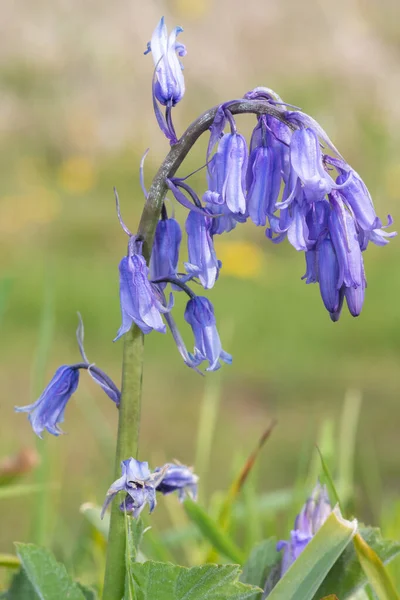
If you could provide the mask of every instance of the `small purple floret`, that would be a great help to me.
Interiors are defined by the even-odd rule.
[[[29,412],[29,420],[35,433],[41,438],[44,428],[51,434],[57,436],[63,433],[59,426],[64,420],[64,414],[66,406],[73,393],[76,391],[79,381],[79,367],[63,365],[57,369],[53,377],[39,398],[33,403],[29,405],[15,408],[16,412]]]
[[[209,365],[206,370],[211,371],[219,369],[221,365],[220,360],[228,364],[232,363],[232,357],[222,349],[220,338],[216,327],[216,323],[213,306],[208,299],[204,297],[197,296],[188,301],[184,317],[187,322],[191,325],[195,339],[195,343],[193,359],[195,364],[199,365],[204,361],[208,361]]]
[[[182,237],[182,233],[179,223],[173,218],[161,219],[158,223],[156,229],[150,264],[150,279],[154,280],[166,277],[172,277],[176,276],[179,257],[179,250]],[[159,285],[163,290],[167,283],[160,283]]]
[[[217,259],[212,238],[211,231],[213,224],[213,219],[194,211],[190,211],[186,221],[186,226],[188,249],[188,256],[189,260],[185,264],[185,268],[188,274],[199,279],[200,283],[205,289],[209,289],[213,287],[218,277],[221,266],[221,262]]]
[[[164,17],[162,17],[153,34],[147,50],[145,54],[151,51],[156,69],[157,81],[155,87],[155,95],[158,101],[163,105],[175,106],[182,98],[185,91],[184,77],[182,71],[183,68],[179,60],[178,56],[182,57],[186,55],[186,47],[181,43],[177,42],[177,36],[184,30],[180,27],[176,27],[168,37],[167,28],[164,21]]]
[[[166,495],[177,491],[179,499],[182,502],[187,496],[195,501],[197,497],[197,490],[198,476],[194,474],[192,469],[184,465],[176,464],[171,464],[167,469],[161,481],[157,486],[156,491]],[[162,470],[162,468],[156,468],[154,472],[156,473]]]
[[[120,301],[122,317],[122,324],[114,341],[129,331],[134,323],[146,334],[150,333],[153,329],[161,333],[166,333],[166,327],[162,319],[162,313],[168,312],[172,306],[165,307],[162,303],[156,290],[149,280],[149,271],[144,258],[140,253],[135,253],[124,257],[121,261],[119,266],[120,276]]]
[[[300,513],[296,518],[294,530],[291,531],[291,536],[289,541],[281,541],[277,543],[277,551],[283,550],[283,554],[281,566],[281,578],[298,557],[328,517],[332,511],[326,487],[318,483],[314,489],[312,494],[303,507]]]

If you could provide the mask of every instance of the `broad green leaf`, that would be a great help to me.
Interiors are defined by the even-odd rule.
[[[196,503],[189,499],[186,499],[183,504],[186,512],[189,518],[198,528],[205,539],[210,542],[215,549],[224,556],[236,563],[243,564],[244,562],[244,557],[242,551],[238,548],[234,542],[202,508]]]
[[[11,585],[7,592],[6,592],[0,596],[0,600],[39,600],[39,597],[36,593],[33,587],[24,571],[20,570],[19,572],[15,574],[11,581]]]
[[[357,521],[348,521],[342,518],[340,512],[336,507],[316,534],[300,555],[273,589],[267,600],[311,600],[326,576],[330,570],[356,533]]]
[[[233,565],[205,565],[189,568],[171,564],[150,561],[143,563],[135,563],[131,566],[135,584],[135,600],[238,600],[255,599],[255,594],[261,592],[258,588],[239,582],[240,567]]]
[[[371,586],[380,600],[399,600],[400,598],[396,591],[390,578],[381,560],[374,550],[367,544],[359,534],[354,537],[354,544],[358,558]]]
[[[53,555],[46,549],[30,544],[15,543],[17,552],[24,570],[37,595],[40,600],[85,600],[85,597],[79,588],[78,584],[72,581],[65,568],[65,566],[57,562]]]
[[[137,560],[139,549],[139,547],[143,537],[144,529],[143,521],[139,518],[135,519],[128,515],[125,510],[125,522],[126,544],[125,559],[126,569],[125,596],[126,600],[133,600],[135,595],[134,588],[134,580],[132,570],[132,565]]]
[[[350,599],[353,594],[368,583],[367,577],[358,559],[354,545],[349,544],[328,574],[318,591],[313,599],[318,600],[323,596],[334,591],[339,596],[340,600],[345,600]],[[400,554],[400,542],[382,539],[379,529],[373,528],[360,527],[358,532],[367,543],[377,554],[385,564]]]
[[[252,551],[248,559],[244,565],[240,580],[245,583],[256,585],[263,589],[270,570],[277,562],[280,558],[280,553],[277,552],[276,547],[276,538],[270,538],[257,545]]]

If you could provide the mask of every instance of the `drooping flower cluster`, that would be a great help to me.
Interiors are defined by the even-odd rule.
[[[326,487],[318,483],[314,489],[311,496],[306,502],[296,519],[294,528],[291,532],[290,540],[277,542],[277,551],[283,550],[280,575],[282,577],[293,563],[298,557],[328,517],[332,511]]]
[[[187,181],[188,177],[167,177],[165,182],[177,201],[189,210],[186,225],[188,259],[183,262],[185,273],[178,273],[179,256],[182,234],[178,221],[168,217],[165,205],[157,225],[149,270],[141,251],[141,240],[130,233],[120,218],[121,225],[130,237],[128,255],[122,259],[120,266],[120,292],[122,323],[116,339],[122,336],[135,322],[145,334],[153,330],[165,333],[164,316],[185,363],[196,370],[202,362],[209,361],[208,371],[220,368],[221,361],[230,363],[232,359],[222,348],[216,326],[213,307],[206,297],[197,297],[187,285],[192,279],[208,290],[216,284],[222,267],[214,249],[214,236],[229,232],[241,223],[249,219],[257,226],[265,227],[265,236],[277,244],[286,238],[294,248],[305,253],[306,272],[303,278],[308,283],[318,283],[323,302],[332,320],[338,321],[345,298],[351,315],[358,316],[362,308],[366,285],[363,255],[370,241],[384,246],[395,233],[387,233],[383,230],[392,223],[390,215],[385,227],[376,215],[370,195],[360,176],[348,165],[320,125],[310,116],[285,104],[279,96],[270,89],[259,87],[245,94],[243,99],[227,101],[214,109],[214,117],[209,127],[210,137],[205,159],[207,186],[200,197]],[[164,19],[160,19],[147,48],[152,51],[156,69],[153,85],[153,102],[156,116],[162,130],[173,145],[179,143],[172,123],[171,110],[184,96],[182,67],[177,57],[186,54],[186,48],[175,40],[182,28],[176,28],[168,38]],[[168,282],[174,291],[184,290],[190,297],[185,313],[185,319],[192,328],[195,340],[194,353],[188,352],[170,312],[173,305],[172,293],[168,305],[163,294]],[[259,115],[249,144],[238,131],[233,112],[240,103],[247,103],[248,111]],[[158,103],[166,107],[165,117],[161,114]]]
[[[127,256],[123,257],[120,264],[120,300],[122,319],[122,324],[117,334],[116,340],[129,331],[134,322],[146,334],[154,330],[165,334],[166,328],[162,318],[164,316],[185,363],[190,367],[199,372],[198,367],[205,361],[209,363],[207,370],[215,370],[221,367],[220,361],[231,363],[231,356],[223,350],[217,329],[213,306],[207,298],[195,294],[185,283],[196,276],[204,288],[212,287],[217,277],[220,264],[216,259],[211,236],[206,221],[211,219],[193,210],[189,212],[187,223],[187,232],[193,231],[193,235],[188,237],[189,262],[185,263],[187,274],[181,275],[177,273],[180,245],[182,236],[179,224],[174,218],[169,218],[164,205],[161,217],[157,225],[150,267],[148,267],[142,253],[142,240],[130,232],[121,218],[118,197],[116,197],[118,215],[122,227],[129,237]],[[188,352],[171,313],[174,303],[172,291],[167,305],[164,292],[167,283],[171,284],[171,288],[175,291],[185,290],[189,297],[185,313],[185,320],[191,327],[195,338],[194,353]],[[200,241],[197,240],[198,227],[201,229]]]
[[[184,465],[168,463],[162,467],[158,467],[151,473],[147,462],[143,462],[130,458],[121,462],[122,476],[112,484],[107,492],[101,515],[103,517],[107,508],[117,494],[122,491],[126,493],[125,497],[120,506],[120,510],[132,513],[133,517],[137,518],[148,503],[149,511],[153,511],[156,505],[156,491],[166,495],[177,491],[179,500],[183,501],[187,496],[195,500],[197,496],[197,488],[198,476],[193,473],[192,469]]]
[[[29,405],[15,408],[16,412],[27,412],[33,430],[41,439],[44,428],[51,434],[57,436],[63,433],[59,426],[64,420],[64,414],[67,403],[78,387],[79,382],[80,370],[87,370],[92,378],[118,407],[120,402],[121,393],[113,381],[98,367],[94,364],[89,362],[86,356],[83,345],[84,337],[84,331],[82,319],[79,314],[79,324],[77,330],[77,339],[80,352],[83,362],[70,365],[64,365],[59,367],[41,395],[35,402]]]

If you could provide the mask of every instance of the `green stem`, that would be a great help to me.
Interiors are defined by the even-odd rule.
[[[143,334],[136,325],[125,335],[122,376],[122,384],[116,455],[115,478],[120,478],[120,462],[130,457],[137,457],[138,451],[140,420],[143,354]],[[179,140],[171,149],[152,182],[139,225],[138,234],[144,238],[143,253],[148,263],[150,257],[156,226],[159,219],[164,199],[168,190],[165,179],[173,177],[186,156],[201,134],[207,131],[213,122],[218,105],[203,114],[189,127]],[[120,511],[118,502],[114,500],[112,508],[108,543],[103,600],[120,600],[124,597],[125,577],[125,527],[124,514]],[[240,100],[228,108],[232,114],[252,113],[257,115],[269,114],[285,122],[282,108],[274,107],[263,101]]]
[[[125,335],[124,344],[121,400],[119,410],[119,416],[115,471],[115,479],[119,478],[121,474],[120,462],[130,457],[137,457],[138,448],[140,421],[142,377],[143,349],[143,335],[139,327],[135,326]],[[107,552],[105,579],[103,594],[104,600],[120,600],[124,597],[125,577],[125,524],[124,513],[119,510],[119,501],[114,501],[112,507]]]

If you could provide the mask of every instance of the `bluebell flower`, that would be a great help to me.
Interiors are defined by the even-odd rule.
[[[280,191],[282,171],[282,152],[281,147],[286,148],[275,136],[268,128],[271,120],[276,122],[276,118],[268,120],[264,115],[259,121],[253,132],[250,147],[250,154],[247,172],[247,212],[255,225],[265,225],[267,215],[272,215],[275,211],[275,207]]]
[[[245,222],[246,217],[237,213],[232,213],[226,205],[222,204],[222,205],[207,203],[206,205],[206,209],[210,214],[215,216],[211,218],[210,235],[213,236],[217,234],[227,233],[233,230],[239,222]]]
[[[221,262],[217,259],[211,233],[212,223],[213,219],[194,211],[190,211],[186,221],[186,226],[188,249],[188,256],[189,260],[185,264],[185,268],[188,274],[192,276],[197,277],[204,288],[208,289],[213,287],[218,277],[221,266]]]
[[[175,106],[182,98],[185,91],[184,77],[182,71],[183,68],[179,60],[178,56],[182,57],[186,55],[186,47],[181,43],[177,42],[177,36],[184,30],[180,27],[176,27],[168,37],[167,28],[164,21],[163,16],[154,31],[145,54],[151,51],[156,69],[157,81],[155,87],[155,94],[158,101],[163,105]]]
[[[188,300],[184,316],[185,320],[191,325],[195,339],[195,343],[193,359],[195,364],[199,365],[204,361],[208,361],[209,365],[206,370],[211,371],[219,369],[221,365],[220,360],[228,364],[232,363],[232,357],[222,349],[220,338],[217,330],[213,307],[209,300],[204,297],[197,296]]]
[[[192,469],[184,465],[176,464],[171,464],[165,471],[162,479],[157,486],[156,491],[166,495],[177,491],[180,502],[184,500],[186,496],[194,500],[197,498],[197,490],[198,476],[194,474]],[[164,468],[156,468],[154,472],[156,473],[162,470]]]
[[[182,237],[181,229],[179,223],[173,218],[160,219],[156,228],[150,263],[150,278],[153,280],[165,277],[172,277],[176,276],[179,257],[179,250]],[[160,283],[159,286],[164,289],[167,283]]]
[[[102,519],[107,508],[117,494],[121,491],[126,492],[126,497],[119,507],[123,511],[132,512],[133,517],[137,518],[148,503],[150,512],[152,512],[156,505],[156,488],[165,473],[164,469],[152,474],[149,469],[147,462],[142,462],[132,458],[121,461],[121,469],[122,473],[121,477],[112,484],[107,492],[105,501],[102,508],[101,517]]]
[[[120,300],[122,319],[122,324],[114,341],[129,331],[134,323],[141,329],[144,334],[150,333],[153,329],[162,333],[166,333],[166,327],[162,319],[162,313],[168,312],[172,307],[172,296],[168,307],[163,305],[154,286],[148,279],[149,269],[143,256],[132,239],[129,245],[129,255],[124,257],[121,261],[119,266],[120,276]]]
[[[290,146],[290,160],[291,168],[294,172],[302,184],[304,191],[304,195],[308,202],[315,202],[323,200],[328,193],[335,189],[339,189],[345,187],[350,182],[350,177],[346,177],[346,179],[343,183],[339,184],[334,181],[327,171],[322,160],[322,154],[318,137],[314,130],[310,128],[297,129],[292,135]],[[297,180],[292,188],[291,196],[293,197]]]
[[[311,496],[305,504],[296,519],[294,528],[291,532],[290,540],[277,542],[277,551],[283,550],[283,554],[281,566],[281,577],[282,577],[304,549],[329,516],[332,511],[326,487],[318,483],[314,489]]]
[[[59,426],[64,420],[64,412],[69,399],[76,390],[79,382],[79,365],[75,366],[63,365],[57,369],[53,377],[39,398],[33,403],[29,405],[15,408],[16,412],[29,412],[29,420],[35,433],[41,438],[44,428],[50,433],[57,436],[63,433]]]
[[[348,208],[356,222],[360,240],[360,245],[363,252],[367,247],[369,240],[377,245],[385,245],[389,242],[389,238],[396,236],[398,232],[389,232],[382,231],[393,224],[392,216],[388,215],[388,222],[386,226],[382,226],[382,221],[377,217],[371,196],[365,184],[357,172],[353,169],[343,160],[329,156],[324,159],[327,163],[335,167],[339,174],[336,180],[338,184],[348,183],[339,193],[342,201]]]
[[[363,285],[364,279],[364,274],[363,261],[355,219],[345,207],[339,195],[333,192],[330,196],[332,209],[329,216],[329,232],[338,261],[339,271],[337,286],[339,288],[343,285],[347,287],[357,288]]]
[[[92,378],[119,408],[121,392],[112,380],[107,374],[94,364],[89,363],[84,348],[84,330],[82,318],[78,312],[79,322],[76,335],[80,352],[84,362],[59,367],[41,395],[34,403],[21,407],[15,407],[16,412],[28,412],[30,422],[34,432],[41,438],[44,428],[51,434],[57,436],[63,433],[59,426],[64,420],[64,414],[67,403],[77,388],[81,369],[87,370]]]
[[[219,142],[217,150],[208,165],[208,183],[209,187],[208,191],[204,194],[203,199],[206,203],[211,203],[220,205],[225,204],[232,213],[246,214],[245,181],[248,159],[248,152],[246,140],[243,136],[237,133],[229,133],[223,135]]]
[[[337,321],[340,315],[341,309],[343,302],[343,294],[338,286],[339,274],[339,263],[331,239],[327,236],[318,245],[317,250],[318,278],[321,296],[325,306],[329,313],[333,321]]]

